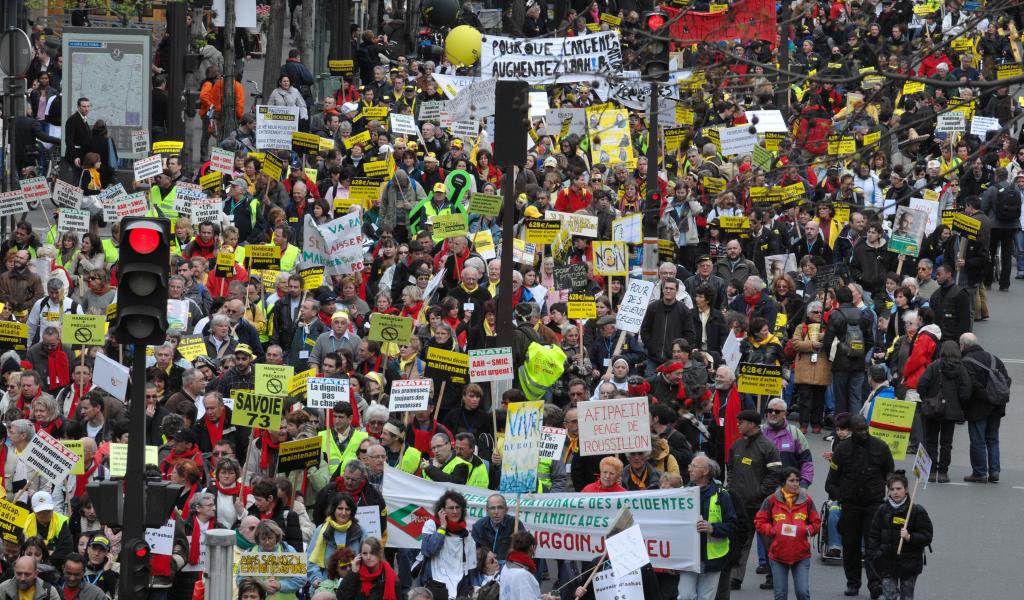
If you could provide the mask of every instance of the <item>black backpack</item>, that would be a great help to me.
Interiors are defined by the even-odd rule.
[[[847,321],[847,331],[840,345],[840,347],[848,359],[855,360],[864,358],[867,352],[866,344],[864,335],[860,325],[860,309],[852,308],[839,309]]]
[[[1002,222],[1019,221],[1022,213],[1022,201],[1020,192],[1012,186],[1009,186],[998,189],[993,207],[993,212],[996,220]]]
[[[985,387],[986,399],[992,406],[1005,406],[1009,401],[1011,380],[998,369],[995,357],[990,355],[990,365],[985,365],[972,357],[967,357],[965,360],[977,365],[986,371],[988,375],[987,381]]]

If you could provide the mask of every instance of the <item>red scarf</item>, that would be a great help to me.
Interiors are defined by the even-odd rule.
[[[88,386],[80,386],[76,384],[72,386],[73,395],[72,402],[65,416],[73,420],[75,417],[78,405],[83,395],[91,390],[93,386],[91,382]]]
[[[432,458],[433,454],[430,448],[431,439],[438,431],[438,425],[436,421],[432,421],[431,429],[425,430],[420,429],[414,421],[413,427],[414,439],[413,446],[423,454]]]
[[[201,543],[201,527],[197,517],[192,517],[192,529],[189,548],[188,563],[191,565],[199,564]]]
[[[404,307],[403,308],[400,313],[400,316],[413,318],[415,320],[419,318],[419,314],[423,304],[422,300],[415,303]]]
[[[394,572],[390,565],[385,561],[380,561],[377,571],[371,572],[365,564],[361,564],[359,571],[360,589],[362,597],[370,598],[374,583],[380,578],[382,570],[384,577],[384,586],[382,600],[397,600],[396,591],[396,577]]]
[[[250,488],[243,487],[241,483],[236,481],[235,485],[229,488],[224,487],[215,479],[213,483],[214,488],[216,489],[219,495],[234,496],[239,496],[241,493],[243,500]]]
[[[183,453],[178,453],[174,450],[167,456],[161,464],[160,469],[164,479],[169,480],[171,472],[175,463],[182,460],[190,460],[195,461],[198,467],[202,468],[201,459],[201,454],[198,448],[194,445],[192,449]]]
[[[758,292],[756,295],[751,297],[747,296],[743,296],[744,300],[747,305],[746,316],[750,319],[756,306],[761,300],[761,292]]]
[[[74,497],[78,498],[84,496],[86,492],[86,487],[92,474],[95,472],[99,465],[94,461],[91,467],[81,475],[76,475],[76,483]],[[6,452],[6,448],[4,452]]]
[[[350,490],[345,486],[343,477],[338,477],[335,482],[338,492],[349,493],[358,506],[367,483],[365,479],[355,491]]]
[[[277,450],[280,444],[271,440],[270,433],[264,430],[260,435],[261,454],[260,455],[260,469],[268,469],[270,466],[270,450],[272,449]]]
[[[726,456],[728,456],[732,445],[740,436],[738,429],[738,423],[737,416],[741,409],[740,405],[741,401],[737,390],[733,385],[728,392],[725,410],[723,415],[720,407],[721,391],[716,389],[712,409],[714,418],[716,419],[716,423],[721,423],[724,431]]]
[[[68,356],[63,350],[62,346],[58,345],[56,349],[47,356],[47,366],[48,370],[47,379],[47,390],[55,390],[67,386],[70,382],[70,369]]]
[[[198,483],[191,486],[187,498],[186,498],[184,507],[181,514],[181,519],[188,519],[190,515],[190,507],[191,501],[196,493],[198,492]]]
[[[531,573],[536,573],[536,569],[537,569],[535,561],[527,554],[519,551],[510,551],[507,556],[507,561],[516,563],[527,567]]]
[[[37,398],[41,396],[42,392],[42,388],[39,388],[36,394],[31,401],[26,403],[22,395],[18,397],[17,408],[22,412],[23,418],[28,419],[30,418],[31,403]]]
[[[210,440],[211,447],[216,446],[222,438],[225,419],[224,415],[215,423],[208,416],[203,416],[207,424],[207,429]]]
[[[464,520],[460,521],[456,521],[448,520],[445,527],[446,531],[450,533],[459,533],[465,530],[467,525]]]
[[[43,431],[56,438],[62,437],[59,433],[64,423],[62,419],[59,416],[43,426],[37,422],[33,422],[34,427],[36,432]]]

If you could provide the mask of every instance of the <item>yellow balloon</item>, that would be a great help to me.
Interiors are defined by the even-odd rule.
[[[480,59],[482,39],[481,33],[469,25],[461,25],[451,30],[446,37],[445,48],[447,57],[454,65],[467,66],[475,64]]]

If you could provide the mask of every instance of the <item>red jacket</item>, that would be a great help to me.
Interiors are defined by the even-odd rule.
[[[911,389],[916,389],[919,380],[928,366],[934,359],[938,345],[938,340],[942,338],[938,325],[931,324],[924,327],[919,331],[913,343],[910,355],[905,364],[903,371],[904,384]]]
[[[805,490],[801,489],[791,508],[786,502],[781,489],[777,490],[765,499],[755,517],[755,526],[758,533],[770,540],[769,558],[782,564],[792,565],[811,556],[810,543],[809,539],[818,533],[821,527],[821,520],[812,500]]]
[[[593,198],[591,192],[585,188],[580,192],[576,192],[571,186],[562,190],[557,194],[555,206],[555,210],[561,212],[573,213],[588,208],[592,204]]]

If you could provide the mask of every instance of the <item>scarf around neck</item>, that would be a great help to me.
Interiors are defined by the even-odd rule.
[[[369,598],[373,589],[374,584],[380,577],[383,570],[384,577],[384,587],[382,596],[382,600],[397,600],[395,588],[396,584],[396,577],[394,572],[390,565],[384,561],[381,560],[376,571],[370,571],[366,564],[361,564],[359,571],[360,589],[362,597]]]
[[[324,523],[320,535],[316,536],[315,543],[309,555],[309,562],[317,565],[322,568],[326,568],[326,563],[325,559],[328,540],[333,538],[335,532],[347,533],[352,525],[353,521],[351,520],[343,524],[336,523],[332,517],[328,516]],[[346,536],[346,545],[349,540]]]
[[[507,561],[516,563],[525,567],[532,573],[536,573],[537,566],[533,558],[524,552],[514,551],[510,551],[507,556]]]
[[[70,369],[68,356],[64,351],[62,346],[58,345],[56,349],[47,356],[47,365],[48,369],[47,378],[47,386],[49,390],[52,390],[67,386],[70,382]]]

